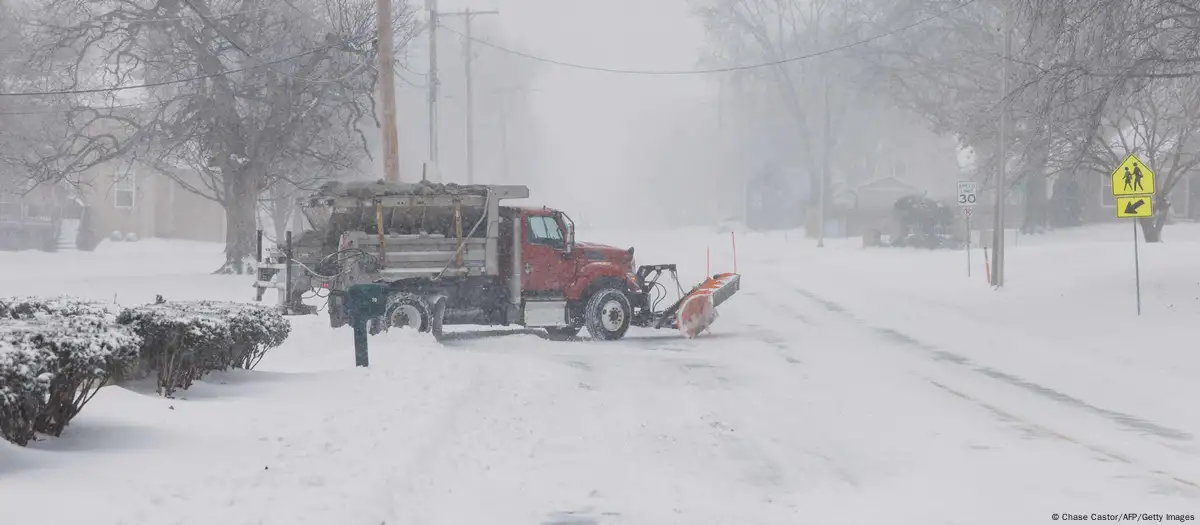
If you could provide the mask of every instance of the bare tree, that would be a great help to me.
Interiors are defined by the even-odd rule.
[[[1200,163],[1200,79],[1160,79],[1128,95],[1108,104],[1096,132],[1091,135],[1092,140],[1082,152],[1079,163],[1082,168],[1106,177],[1130,153],[1136,153],[1153,169],[1157,177],[1153,217],[1140,222],[1146,242],[1161,242],[1163,228],[1170,213],[1172,192],[1184,178],[1194,174]]]
[[[776,62],[774,66],[738,72],[744,79],[770,86],[776,100],[784,108],[796,131],[792,137],[806,163],[810,178],[810,204],[815,203],[819,195],[822,154],[821,134],[823,107],[820,103],[826,74],[830,74],[828,64],[817,61],[785,61],[789,57],[818,50],[834,41],[827,33],[832,24],[833,1],[825,0],[802,1],[794,0],[693,0],[693,8],[701,16],[713,45],[709,62],[716,66],[727,66],[761,62]]]
[[[57,178],[53,164],[40,162],[43,158],[52,156],[66,138],[69,124],[80,117],[87,108],[77,105],[70,96],[55,94],[35,97],[0,96],[0,185],[17,192],[30,191],[39,181]],[[28,40],[27,10],[8,0],[0,0],[0,94],[37,90],[40,86],[36,72],[26,69],[23,59],[30,51]]]
[[[1003,2],[977,2],[970,4],[940,0],[905,0],[898,3],[863,0],[846,13],[863,38],[887,32],[888,37],[871,40],[845,53],[861,64],[862,81],[880,87],[894,103],[924,117],[938,133],[955,136],[961,146],[974,151],[979,159],[976,177],[986,183],[997,180],[992,176],[999,168],[999,126],[1001,111],[1009,111],[1007,170],[1013,174],[1002,191],[1007,195],[1019,186],[1024,186],[1025,212],[1023,231],[1036,232],[1048,225],[1047,166],[1051,155],[1046,143],[1056,123],[1044,118],[1043,100],[1020,91],[1002,92],[1002,71],[1006,70],[1003,49]],[[1007,64],[1013,85],[1021,86],[1043,51],[1039,33],[1022,29],[1029,24],[1018,18],[1014,24],[1013,53]]]
[[[374,120],[375,53],[374,38],[374,2],[367,0],[314,0],[310,3],[286,1],[286,8],[256,0],[167,0],[156,2],[113,2],[106,0],[51,0],[44,10],[37,50],[29,63],[47,75],[55,71],[70,91],[88,93],[89,116],[74,126],[69,144],[41,164],[58,163],[61,174],[77,173],[115,158],[136,159],[194,192],[221,203],[227,213],[226,262],[218,272],[243,272],[242,264],[252,251],[256,204],[261,193],[280,181],[290,180],[298,173],[326,172],[355,165],[366,149],[362,126]],[[392,24],[403,44],[416,32],[411,8],[401,5]],[[119,102],[145,104],[133,113],[102,109]],[[144,83],[148,88],[128,89]]]
[[[1044,118],[1062,123],[1065,132],[1052,142],[1063,170],[1087,169],[1096,176],[1107,176],[1125,154],[1140,152],[1160,175],[1154,217],[1141,220],[1147,242],[1158,242],[1170,210],[1169,193],[1195,166],[1188,153],[1196,147],[1192,122],[1196,118],[1195,79],[1200,78],[1200,7],[1191,1],[1157,0],[1134,2],[1115,0],[1066,0],[1058,2],[1021,1],[1016,3],[1031,32],[1041,35],[1045,46],[1037,67],[1029,72],[1025,96],[1040,100]]]

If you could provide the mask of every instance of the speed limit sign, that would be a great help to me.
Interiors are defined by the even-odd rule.
[[[961,206],[973,206],[977,204],[977,197],[978,183],[970,181],[961,181],[957,183],[957,194],[958,192],[957,203]]]

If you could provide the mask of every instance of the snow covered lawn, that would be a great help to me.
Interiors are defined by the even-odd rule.
[[[871,249],[840,239],[819,250],[798,234],[745,234],[736,239],[744,290],[723,307],[712,332],[689,342],[672,333],[634,330],[624,342],[551,342],[532,335],[466,337],[441,345],[415,334],[391,333],[372,338],[371,369],[355,369],[349,329],[331,330],[323,316],[293,318],[293,335],[254,371],[212,375],[175,400],[158,398],[141,387],[106,387],[60,437],[21,448],[0,442],[0,524],[467,524],[560,524],[1051,523],[1051,513],[1197,513],[1200,509],[1200,466],[1195,439],[1200,430],[1197,344],[1189,323],[1200,311],[1200,228],[1171,226],[1165,244],[1143,249],[1143,317],[1135,316],[1129,227],[1100,227],[1049,235],[1011,247],[1007,288],[997,293],[984,284],[982,265],[967,279],[963,252]],[[247,277],[209,276],[222,257],[217,245],[147,240],[132,244],[105,243],[93,254],[0,253],[0,295],[65,293],[128,304],[167,299],[247,300],[253,296]],[[733,269],[729,235],[698,231],[580,234],[587,240],[637,246],[638,263],[679,262],[685,288],[702,278],[707,248],[714,272]]]

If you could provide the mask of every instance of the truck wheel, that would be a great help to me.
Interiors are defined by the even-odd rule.
[[[402,328],[406,327],[415,329],[420,332],[429,332],[431,326],[429,310],[426,304],[420,297],[406,293],[394,294],[389,298],[385,317],[389,327]]]
[[[630,325],[632,313],[632,308],[628,298],[623,291],[613,288],[606,288],[598,291],[591,296],[586,306],[584,318],[589,333],[594,339],[603,340],[617,340],[624,336]]]

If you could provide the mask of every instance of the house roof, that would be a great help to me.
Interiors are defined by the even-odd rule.
[[[910,191],[919,192],[920,189],[894,176],[887,176],[878,178],[858,186],[852,190],[856,192],[867,191]]]
[[[863,192],[906,192],[921,193],[921,189],[893,176],[884,176],[853,187],[845,187],[837,189],[832,193],[836,197],[842,195],[858,195]]]

